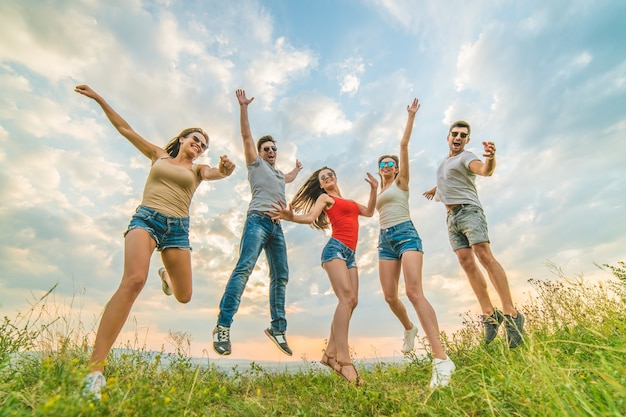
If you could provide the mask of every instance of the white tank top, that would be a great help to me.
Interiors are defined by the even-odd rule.
[[[379,212],[380,222],[380,228],[385,229],[396,225],[406,221],[411,220],[409,208],[409,191],[402,191],[397,185],[396,181],[395,181],[384,191],[378,195],[376,207]]]

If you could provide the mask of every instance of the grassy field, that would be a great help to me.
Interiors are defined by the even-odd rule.
[[[501,337],[488,346],[481,345],[482,329],[477,317],[467,317],[462,330],[445,337],[449,354],[458,366],[451,383],[447,388],[432,391],[427,388],[430,377],[430,361],[414,357],[404,365],[381,363],[358,367],[367,384],[357,389],[314,363],[305,363],[298,372],[277,372],[254,365],[243,373],[235,369],[225,373],[210,366],[199,366],[184,354],[150,355],[137,351],[111,356],[105,372],[107,383],[100,401],[80,396],[88,355],[83,342],[87,337],[76,332],[82,326],[62,317],[68,330],[62,337],[52,332],[44,299],[30,311],[14,320],[4,317],[0,323],[0,416],[369,416],[621,416],[626,414],[626,265],[621,261],[617,266],[604,265],[608,276],[602,283],[588,283],[579,277],[571,279],[560,275],[557,280],[544,281],[530,280],[538,295],[519,309],[526,315],[526,344],[518,349],[509,350]]]

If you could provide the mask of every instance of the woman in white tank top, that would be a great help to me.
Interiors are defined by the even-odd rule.
[[[411,320],[405,307],[398,295],[398,287],[401,268],[403,272],[407,297],[414,308],[431,346],[433,358],[432,378],[430,384],[431,388],[447,385],[456,366],[446,354],[439,337],[439,329],[435,311],[424,295],[422,285],[422,274],[423,254],[421,240],[410,218],[409,205],[409,165],[408,146],[416,113],[419,108],[418,100],[414,99],[411,105],[407,106],[408,118],[400,146],[400,158],[394,155],[384,155],[379,158],[379,174],[381,178],[381,191],[377,200],[377,209],[380,215],[381,228],[378,247],[379,255],[379,277],[386,302],[404,327],[404,343],[402,349],[403,353],[407,354],[413,351],[417,328]]]

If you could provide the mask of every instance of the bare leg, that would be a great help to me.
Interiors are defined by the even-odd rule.
[[[97,332],[93,351],[89,362],[92,371],[102,371],[104,362],[111,348],[127,319],[130,311],[135,300],[145,285],[149,268],[150,258],[156,246],[155,242],[144,229],[133,229],[127,233],[125,238],[124,271],[120,285],[107,304],[103,313]]]
[[[410,330],[413,328],[413,324],[409,317],[404,305],[398,296],[398,287],[401,265],[400,261],[382,259],[384,260],[379,260],[379,277],[383,293],[386,301],[392,311],[400,321],[405,330]]]
[[[422,279],[423,253],[416,251],[407,251],[402,256],[402,266],[406,289],[407,296],[414,307],[420,322],[429,340],[433,356],[439,359],[446,359],[447,357],[442,346],[440,339],[440,333],[436,314],[432,306],[423,293]]]
[[[167,282],[169,278],[168,284],[177,300],[182,303],[188,303],[192,295],[192,282],[191,259],[191,254],[189,250],[184,250],[176,248],[168,248],[162,251],[161,255],[163,263],[166,269],[164,276]]]
[[[495,258],[490,248],[490,244],[487,242],[483,243],[475,244],[472,249],[483,266],[487,271],[490,279],[501,300],[503,313],[514,317],[517,316],[517,312],[513,304],[512,298],[506,273],[501,265]]]
[[[477,298],[483,314],[489,316],[493,314],[494,310],[487,289],[487,283],[474,258],[474,254],[470,248],[462,248],[455,251],[459,262],[464,271]]]
[[[338,304],[335,311],[331,325],[331,330],[327,347],[327,352],[330,356],[334,356],[338,362],[351,362],[349,351],[348,339],[349,325],[352,313],[358,302],[358,270],[355,268],[347,269],[345,262],[339,259],[334,259],[323,264],[328,275],[333,289],[338,299]],[[351,367],[344,367],[344,373],[347,379],[351,381],[357,378],[356,371]]]

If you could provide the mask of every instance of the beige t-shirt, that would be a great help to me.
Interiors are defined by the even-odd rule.
[[[150,170],[144,189],[142,204],[153,209],[166,216],[185,217],[189,217],[189,207],[194,193],[201,181],[198,175],[194,172],[193,168],[182,167],[171,163],[166,160],[172,158],[168,155],[160,158],[155,161]]]

